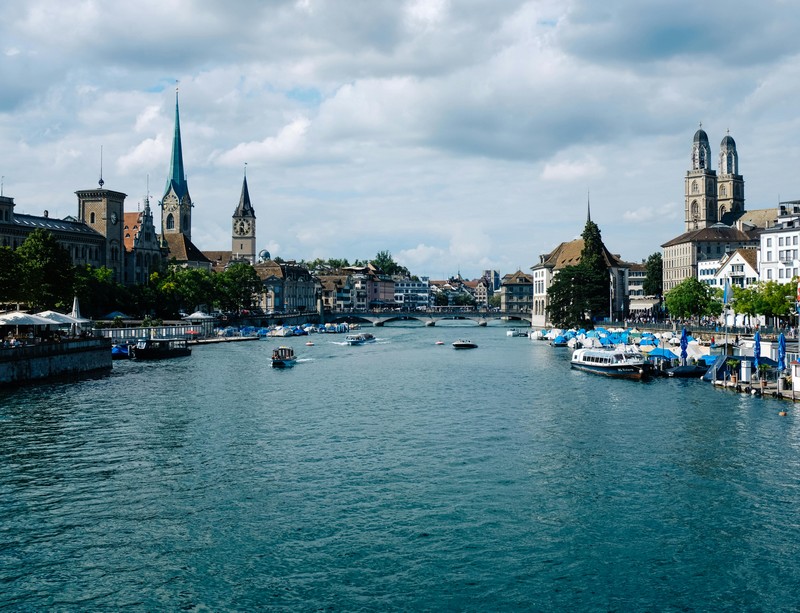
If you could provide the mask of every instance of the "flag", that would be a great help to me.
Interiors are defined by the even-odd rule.
[[[732,298],[732,289],[728,278],[725,282],[723,294],[723,304],[727,306]],[[800,296],[800,283],[798,286],[798,293]]]

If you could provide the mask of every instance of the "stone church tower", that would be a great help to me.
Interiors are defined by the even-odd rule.
[[[701,128],[694,134],[691,157],[691,169],[686,173],[685,184],[685,232],[708,227],[719,221],[717,202],[717,179],[716,172],[711,169],[711,153],[707,133]]]
[[[103,188],[104,183],[101,177],[98,189],[82,190],[75,192],[78,198],[78,220],[104,236],[106,240],[105,252],[100,258],[104,265],[113,271],[114,281],[124,284],[125,252],[123,235],[125,194]]]
[[[744,178],[739,174],[738,163],[738,155],[735,142],[731,135],[726,135],[721,142],[719,159],[718,194],[717,200],[718,206],[718,217],[720,221],[726,213],[741,214],[744,210]]]
[[[160,204],[162,208],[162,235],[181,234],[191,243],[191,233],[192,203],[184,170],[179,117],[178,94],[176,89],[175,125],[170,170],[166,185],[165,192]]]
[[[256,264],[256,217],[251,203],[245,172],[239,203],[232,217],[232,248],[231,261],[246,261],[252,264]]]

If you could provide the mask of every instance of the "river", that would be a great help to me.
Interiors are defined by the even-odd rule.
[[[800,606],[800,419],[790,403],[720,390],[697,380],[614,381],[569,369],[569,350],[506,335],[502,325],[441,324],[432,329],[414,325],[370,329],[379,341],[359,347],[346,346],[341,335],[318,335],[279,340],[294,345],[300,359],[294,369],[272,370],[268,357],[277,340],[196,346],[191,357],[161,362],[115,362],[111,375],[0,391],[0,607],[18,610],[241,610],[688,611],[797,610]],[[478,343],[479,349],[455,352],[449,343],[464,336]]]

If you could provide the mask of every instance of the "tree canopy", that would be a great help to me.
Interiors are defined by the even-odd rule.
[[[663,261],[661,253],[657,252],[648,257],[645,264],[646,274],[643,284],[643,291],[645,295],[652,296],[661,296],[663,291]]]
[[[19,298],[36,310],[52,309],[72,303],[74,271],[69,252],[61,246],[52,234],[44,229],[38,228],[31,232],[23,243],[16,251],[19,267]]]
[[[711,314],[709,308],[712,298],[709,286],[702,283],[693,276],[684,280],[665,295],[667,309],[672,317],[686,319],[696,316],[703,316]]]

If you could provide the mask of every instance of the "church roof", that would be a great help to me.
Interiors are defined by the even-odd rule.
[[[748,242],[757,240],[757,236],[752,233],[745,232],[733,227],[719,223],[709,227],[690,231],[682,234],[661,245],[662,248],[693,242]]]
[[[721,221],[727,225],[742,224],[764,229],[771,227],[776,225],[779,212],[778,208],[769,208],[765,209],[760,209],[745,211],[738,213],[729,212],[724,215]]]
[[[212,263],[212,271],[217,272],[223,271],[230,262],[233,255],[232,251],[202,251],[203,255]]]
[[[178,233],[171,234],[163,234],[162,237],[166,242],[169,249],[169,257],[174,259],[179,262],[197,262],[205,264],[212,263],[184,234]]]
[[[232,217],[246,217],[255,218],[255,214],[250,199],[246,176],[245,175],[243,182],[239,203]]]

